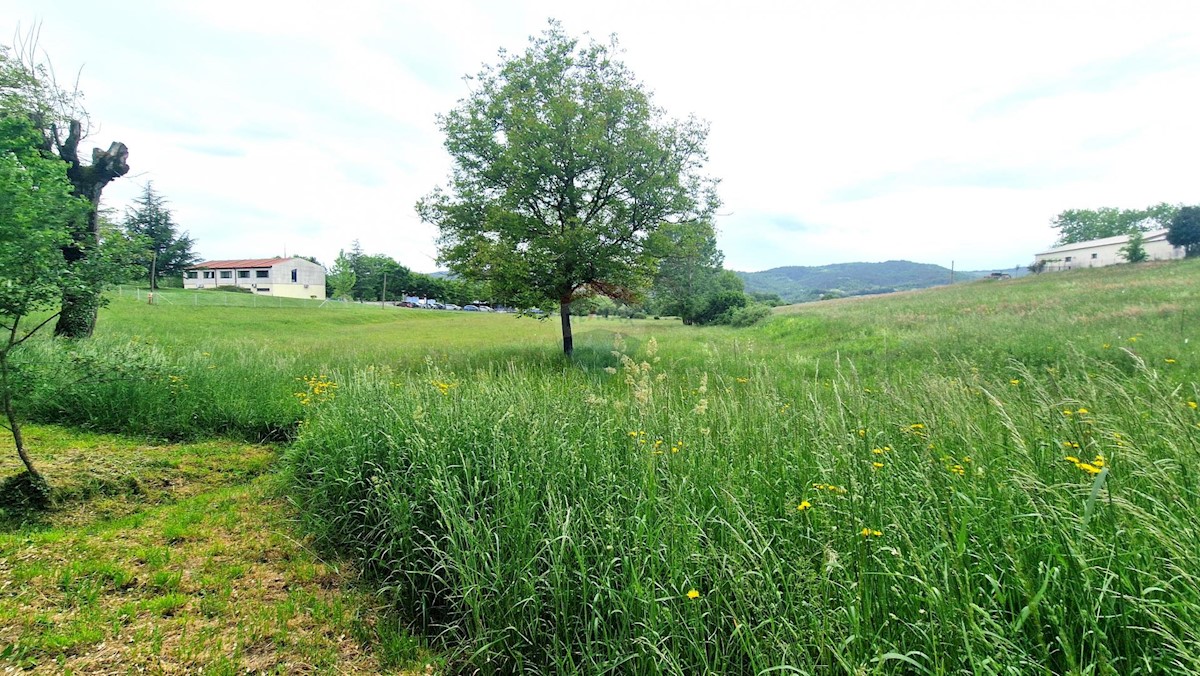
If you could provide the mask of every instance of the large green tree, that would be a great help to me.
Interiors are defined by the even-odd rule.
[[[1168,242],[1174,246],[1184,247],[1188,258],[1200,255],[1200,206],[1187,206],[1181,208],[1171,221],[1167,235]]]
[[[648,243],[663,224],[709,220],[716,206],[715,182],[700,174],[706,159],[707,126],[691,118],[681,121],[667,118],[644,86],[617,57],[617,45],[574,39],[554,22],[519,55],[501,51],[498,65],[485,67],[473,80],[471,94],[438,119],[454,167],[447,187],[436,189],[416,204],[422,219],[439,227],[439,258],[461,277],[488,282],[493,294],[524,307],[559,304],[565,355],[573,352],[569,307],[573,298],[594,293],[627,300],[646,287],[657,269],[658,255]]]
[[[1066,210],[1057,215],[1051,225],[1060,232],[1056,246],[1128,234],[1137,231],[1143,232],[1155,229],[1167,228],[1179,207],[1165,203],[1161,203],[1142,209],[1122,209],[1107,207],[1096,209],[1074,209]]]
[[[186,268],[199,261],[192,249],[193,241],[187,233],[180,234],[165,199],[155,191],[152,182],[147,181],[141,196],[135,198],[133,207],[127,210],[124,223],[125,230],[133,238],[137,239],[143,247],[136,263],[145,270],[152,289],[158,289],[158,280],[164,277],[181,276]]]
[[[24,342],[58,316],[57,307],[65,290],[89,286],[91,281],[80,277],[63,256],[62,248],[71,242],[73,224],[88,211],[88,204],[74,195],[64,162],[43,152],[39,130],[20,107],[10,107],[12,100],[0,101],[0,331],[0,402],[19,457],[33,480],[44,485],[27,453],[13,401],[22,380],[13,368],[12,355]]]

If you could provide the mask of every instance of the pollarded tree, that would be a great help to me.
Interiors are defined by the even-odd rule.
[[[160,278],[181,275],[187,267],[199,261],[192,249],[193,241],[187,233],[179,234],[165,199],[154,190],[152,182],[147,181],[142,195],[134,200],[134,207],[126,212],[124,225],[128,235],[139,239],[144,249],[136,262],[146,271],[152,290],[156,289]]]
[[[62,246],[62,254],[72,269],[72,275],[81,280],[97,280],[105,276],[97,269],[107,264],[100,253],[102,235],[98,209],[102,190],[112,181],[128,173],[128,148],[121,142],[112,142],[107,150],[93,147],[90,160],[80,157],[80,144],[88,137],[89,117],[80,104],[81,95],[78,90],[66,91],[57,85],[50,69],[38,60],[35,33],[31,32],[24,42],[18,44],[18,56],[14,58],[0,45],[0,95],[9,107],[21,106],[24,115],[41,134],[40,146],[44,152],[55,155],[67,164],[67,179],[71,182],[73,194],[86,200],[91,208],[73,218],[70,241]],[[75,339],[92,335],[101,301],[102,284],[96,283],[64,286],[55,334]]]
[[[485,67],[474,79],[473,92],[439,120],[454,167],[447,189],[437,188],[416,205],[422,219],[439,227],[439,258],[461,277],[489,282],[492,293],[522,307],[559,304],[565,355],[573,350],[569,308],[573,298],[593,293],[629,300],[647,285],[656,272],[658,255],[648,241],[663,224],[708,220],[716,207],[715,181],[700,175],[706,156],[707,126],[695,120],[669,120],[625,65],[616,59],[618,45],[579,41],[566,35],[558,23],[553,22],[521,55],[501,51],[498,65]]]
[[[1186,257],[1200,256],[1200,206],[1187,206],[1181,208],[1171,221],[1167,235],[1168,242],[1174,246],[1185,247]]]

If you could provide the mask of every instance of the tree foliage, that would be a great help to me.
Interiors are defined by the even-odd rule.
[[[1179,207],[1165,203],[1161,203],[1142,209],[1122,209],[1107,207],[1096,209],[1076,209],[1066,210],[1057,215],[1051,225],[1060,232],[1056,246],[1128,234],[1138,230],[1142,232],[1168,227]]]
[[[26,452],[13,401],[22,379],[15,374],[11,358],[13,351],[56,317],[56,312],[29,326],[22,325],[31,315],[55,308],[64,290],[87,285],[89,280],[81,278],[63,256],[62,248],[71,243],[71,224],[88,210],[86,202],[73,196],[73,188],[67,177],[67,164],[42,152],[37,127],[25,115],[26,111],[9,100],[0,100],[0,331],[0,400],[18,454],[31,477],[41,481]],[[5,70],[0,62],[0,74]]]
[[[194,243],[187,233],[179,234],[165,199],[155,191],[152,182],[147,182],[140,197],[135,198],[133,208],[127,210],[124,222],[125,231],[137,241],[141,250],[134,263],[144,268],[152,290],[158,288],[158,280],[167,277],[181,276],[186,268],[199,261],[192,249]]]
[[[1128,263],[1137,263],[1146,261],[1149,256],[1144,246],[1144,236],[1140,230],[1136,230],[1130,234],[1127,244],[1119,249],[1119,253]]]
[[[330,288],[329,297],[339,300],[348,300],[352,298],[357,280],[357,275],[349,258],[342,249],[339,253],[327,278]]]
[[[662,256],[651,292],[650,304],[656,314],[679,316],[685,324],[695,323],[715,288],[716,278],[722,269],[723,255],[717,247],[715,232],[710,223],[704,222],[666,223],[656,234],[656,244]]]
[[[1167,235],[1167,241],[1174,246],[1184,247],[1188,258],[1200,255],[1200,206],[1187,206],[1179,209],[1171,221]]]
[[[487,281],[494,292],[524,307],[559,303],[565,354],[572,353],[569,305],[578,296],[596,293],[619,299],[633,298],[654,276],[659,261],[648,243],[663,224],[708,221],[716,206],[715,182],[702,176],[707,126],[695,120],[670,120],[651,100],[649,92],[617,58],[617,45],[572,39],[554,22],[519,55],[501,51],[498,65],[485,67],[473,80],[473,92],[438,120],[454,167],[447,189],[437,188],[416,205],[422,219],[439,227],[439,258],[464,278]]]

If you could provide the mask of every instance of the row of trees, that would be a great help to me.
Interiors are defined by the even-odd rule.
[[[1123,235],[1130,235],[1129,243],[1120,250],[1127,262],[1141,262],[1147,259],[1148,255],[1144,248],[1144,232],[1167,228],[1167,241],[1174,246],[1184,247],[1189,257],[1200,254],[1200,206],[1186,206],[1161,203],[1141,209],[1122,209],[1107,207],[1096,209],[1076,209],[1066,210],[1057,215],[1051,225],[1059,231],[1057,246]]]
[[[390,257],[382,254],[367,255],[356,239],[349,252],[341,250],[327,276],[328,297],[339,299],[366,301],[399,300],[405,295],[436,299],[461,305],[482,300],[504,300],[494,298],[486,284],[463,279],[442,277],[413,272]]]

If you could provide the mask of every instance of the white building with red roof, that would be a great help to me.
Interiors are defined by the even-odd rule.
[[[257,294],[297,298],[325,299],[325,268],[302,257],[224,260],[207,261],[188,268],[184,274],[183,284],[185,289],[211,289],[227,286],[246,288]]]

